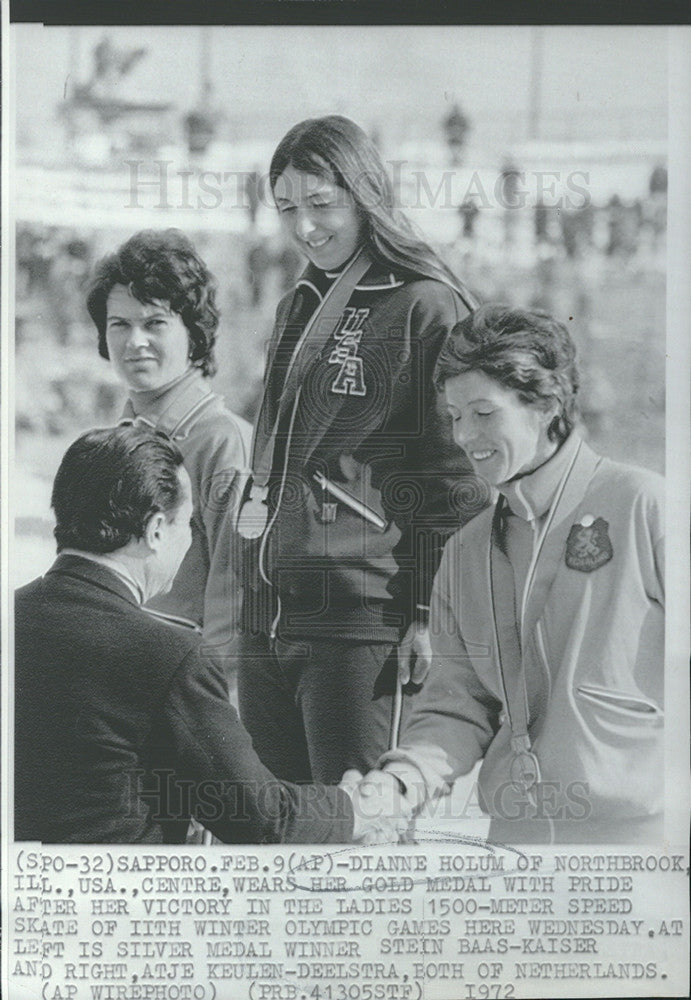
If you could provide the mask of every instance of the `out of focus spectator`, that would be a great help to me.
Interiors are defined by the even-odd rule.
[[[260,197],[261,175],[256,167],[246,174],[244,186],[245,206],[248,212],[250,227],[254,228],[260,203]]]
[[[658,252],[664,244],[667,214],[667,189],[668,179],[667,170],[663,165],[658,165],[652,171],[649,182],[649,189],[650,197],[647,204],[646,218],[651,232],[651,242],[653,252]]]
[[[443,121],[443,128],[446,142],[451,154],[452,165],[456,166],[460,164],[462,159],[462,153],[470,127],[470,120],[461,109],[459,105],[455,104]]]
[[[474,198],[468,197],[463,201],[458,210],[461,221],[461,239],[472,241],[475,235],[475,222],[480,210]]]
[[[61,245],[53,260],[49,278],[50,292],[52,298],[54,322],[59,343],[64,346],[70,343],[79,343],[79,320],[85,321],[86,315],[83,304],[86,283],[89,276],[92,263],[92,256],[89,244],[81,237],[71,237]]]
[[[194,109],[187,114],[183,121],[189,152],[194,155],[200,155],[205,153],[213,140],[216,130],[214,116],[204,109]]]
[[[560,210],[559,217],[562,241],[567,257],[573,259],[581,257],[586,253],[592,244],[593,222],[594,213],[590,203],[581,209]]]
[[[248,246],[246,259],[247,269],[247,279],[250,290],[251,303],[254,308],[259,307],[262,301],[267,278],[272,263],[266,238],[256,236]]]
[[[668,173],[666,167],[658,164],[652,171],[649,182],[649,191],[651,196],[662,195],[667,196],[668,184]]]
[[[57,247],[57,236],[53,229],[42,227],[18,227],[16,249],[18,276],[18,286],[17,291],[19,299],[46,291],[52,263]]]
[[[609,241],[607,247],[607,255],[629,258],[637,251],[642,217],[640,200],[629,206],[625,205],[619,195],[615,194],[609,201],[608,206]]]
[[[521,175],[519,167],[508,157],[504,162],[500,176],[499,203],[503,209],[504,233],[504,240],[505,246],[509,247],[514,244],[516,236],[516,230],[520,220],[520,210],[522,206],[521,195]]]

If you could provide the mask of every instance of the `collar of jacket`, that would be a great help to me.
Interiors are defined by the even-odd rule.
[[[60,553],[46,575],[55,574],[70,576],[119,596],[135,607],[141,607],[131,589],[123,579],[119,577],[117,573],[101,563],[77,554]]]
[[[139,399],[130,397],[126,402],[120,420],[134,420],[139,418],[149,423],[155,428],[163,431],[174,439],[184,438],[188,432],[190,419],[201,409],[209,404],[216,396],[207,385],[200,369],[193,368],[160,395],[152,397],[148,394]]]
[[[502,485],[499,491],[505,498],[512,513],[526,521],[539,521],[549,510],[561,480],[573,457],[581,441],[580,435],[574,430],[559,449],[541,466],[533,472]]]
[[[133,594],[138,604],[142,604],[144,599],[142,588],[135,578],[117,560],[112,558],[112,553],[103,554],[87,552],[83,552],[77,549],[64,548],[60,554],[75,556],[103,566],[124,582]]]
[[[355,291],[366,292],[374,292],[394,289],[402,286],[405,282],[380,261],[374,261],[367,272],[355,287]],[[324,288],[325,277],[328,281],[326,288],[338,277],[342,270],[334,271],[322,271],[310,263],[296,283],[296,290],[300,288],[309,288],[317,297],[319,302],[324,296],[324,292],[319,289]]]
[[[566,445],[570,446],[562,457],[569,460],[569,464],[561,468],[562,474],[557,486],[558,493],[551,502],[554,507],[540,532],[539,541],[529,568],[525,586],[522,620],[522,636],[532,636],[537,621],[545,605],[550,588],[563,561],[569,533],[578,507],[582,504],[591,480],[602,460],[598,455],[591,450],[578,434],[573,432],[558,454],[563,451]]]

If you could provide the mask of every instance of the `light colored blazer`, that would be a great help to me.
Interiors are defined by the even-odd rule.
[[[483,512],[448,541],[433,589],[431,623],[434,658],[430,674],[401,738],[399,749],[382,758],[405,779],[406,763],[423,773],[428,795],[440,794],[457,776],[469,772],[477,760],[484,757],[479,777],[480,802],[492,818],[491,835],[502,840],[620,841],[648,838],[663,807],[662,747],[664,642],[663,583],[663,482],[660,476],[599,457],[583,442],[580,447],[565,486],[563,504],[545,539],[527,595],[521,654],[526,676],[531,741],[539,762],[550,822],[534,823],[524,811],[511,780],[511,732],[505,713],[494,632],[488,556],[493,510]],[[594,540],[580,528],[602,518],[606,531]],[[515,679],[520,663],[505,664],[505,673]]]

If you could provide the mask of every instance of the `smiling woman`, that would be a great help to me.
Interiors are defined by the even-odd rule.
[[[490,838],[497,842],[655,842],[662,836],[664,594],[663,485],[659,475],[596,456],[575,427],[578,380],[574,345],[566,327],[546,314],[486,305],[460,323],[448,337],[437,362],[436,381],[445,394],[457,443],[467,450],[475,470],[498,489],[497,503],[448,540],[434,586],[431,611],[434,658],[429,678],[401,737],[399,747],[385,755],[380,764],[407,787],[410,810],[443,793],[482,758],[478,784],[481,804],[491,818]]]
[[[324,270],[336,269],[342,266],[355,252],[362,240],[363,221],[351,194],[327,176],[321,176],[299,170],[289,164],[277,179],[273,194],[284,230],[315,266]]]
[[[527,406],[521,402],[516,393],[479,371],[471,371],[456,375],[445,383],[445,393],[452,422],[454,440],[468,455],[477,473],[493,486],[498,486],[520,475],[525,475],[542,465],[557,449],[557,442],[551,439],[548,432],[555,410],[556,402],[548,409]]]
[[[139,232],[97,265],[88,300],[90,314],[98,330],[99,354],[110,360],[129,395],[123,415],[127,420],[142,419],[168,434],[178,444],[193,485],[192,544],[169,593],[157,597],[150,606],[204,631],[206,653],[225,668],[231,666],[240,592],[233,529],[238,471],[246,466],[247,423],[226,409],[221,399],[208,388],[205,379],[215,373],[214,346],[219,317],[215,302],[215,281],[188,238],[177,230]]]
[[[253,448],[251,482],[238,522],[249,543],[244,629],[240,647],[238,689],[241,715],[264,762],[280,776],[294,780],[338,781],[347,769],[368,770],[391,739],[395,680],[421,679],[428,665],[427,604],[444,537],[485,505],[487,490],[478,484],[464,455],[452,451],[447,421],[431,380],[434,363],[446,333],[471,309],[474,299],[414,229],[395,204],[393,187],[374,144],[355,123],[338,115],[299,122],[280,142],[270,163],[270,181],[282,227],[309,263],[293,290],[279,303]]]

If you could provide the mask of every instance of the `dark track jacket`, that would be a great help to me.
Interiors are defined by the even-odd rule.
[[[359,282],[328,340],[307,366],[293,400],[282,398],[286,370],[300,334],[335,276],[309,266],[293,291],[281,301],[269,350],[264,398],[256,430],[255,455],[270,432],[279,406],[284,413],[274,455],[267,531],[250,556],[254,567],[254,627],[268,629],[270,616],[277,620],[279,636],[338,636],[366,641],[396,641],[419,609],[426,607],[443,546],[450,534],[486,506],[490,495],[474,476],[464,455],[453,444],[444,405],[431,381],[436,360],[446,335],[469,311],[460,294],[439,280],[395,274],[375,262]],[[309,336],[302,351],[311,349]]]
[[[349,796],[337,787],[280,783],[262,764],[231,705],[221,670],[200,656],[200,638],[192,630],[158,619],[139,607],[127,586],[109,569],[85,558],[64,554],[45,575],[19,590],[16,594],[15,832],[15,839],[57,843],[140,843],[183,842],[191,813],[225,843],[343,842],[352,838],[353,814]]]

